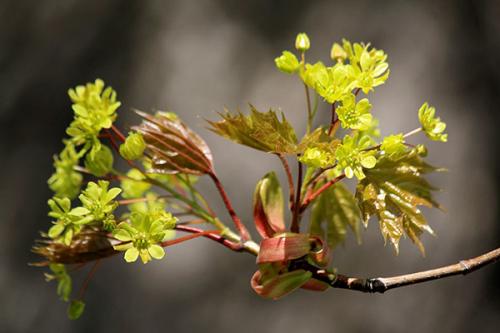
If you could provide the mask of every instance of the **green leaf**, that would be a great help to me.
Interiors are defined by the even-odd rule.
[[[319,237],[327,240],[328,246],[333,249],[339,244],[344,243],[348,228],[352,229],[359,244],[361,241],[361,214],[354,196],[343,183],[336,183],[321,194],[314,202],[312,206],[310,233]]]
[[[251,111],[250,115],[244,115],[240,113],[234,114],[227,112],[220,114],[223,120],[216,122],[208,121],[211,126],[209,129],[215,133],[235,142],[261,151],[275,153],[295,153],[297,149],[297,138],[293,128],[281,113],[281,122],[275,111],[271,110],[265,113],[257,111],[254,106],[250,105]]]
[[[264,238],[272,237],[276,233],[285,232],[284,215],[283,209],[284,205],[283,193],[278,179],[275,173],[272,172],[267,174],[257,183],[253,197],[254,217],[254,222],[259,233]]]
[[[377,217],[384,240],[390,240],[397,254],[399,250],[399,241],[404,233],[417,245],[422,254],[424,254],[424,247],[420,240],[421,234],[425,231],[433,234],[432,230],[428,225],[424,216],[418,207],[422,206],[431,207],[439,207],[432,197],[432,191],[437,190],[422,176],[427,173],[439,170],[424,162],[418,154],[418,149],[414,149],[398,160],[393,160],[387,157],[381,157],[374,168],[366,171],[366,178],[360,181],[357,186],[356,197],[361,210],[365,227],[371,215]]]
[[[83,313],[85,308],[85,304],[83,301],[79,300],[72,300],[69,306],[67,314],[69,319],[71,320],[75,320],[79,318],[80,318]]]
[[[157,112],[155,117],[139,111],[135,112],[143,118],[143,124],[131,128],[137,132],[141,133],[146,143],[146,148],[152,157],[151,164],[151,170],[147,172],[168,174],[175,173],[181,173],[199,175],[205,174],[211,172],[213,168],[213,163],[211,151],[206,143],[203,139],[184,124],[175,114],[163,112]]]

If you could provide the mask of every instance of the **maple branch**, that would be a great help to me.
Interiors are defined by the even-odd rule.
[[[341,274],[334,274],[325,270],[318,270],[312,274],[317,279],[327,283],[334,288],[348,289],[353,290],[370,293],[383,293],[388,290],[443,278],[460,274],[464,275],[477,270],[500,259],[500,248],[498,248],[474,258],[459,261],[458,263],[429,270],[408,274],[390,277],[366,278],[349,277]]]

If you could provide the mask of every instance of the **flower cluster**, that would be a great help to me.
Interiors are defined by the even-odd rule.
[[[114,224],[115,219],[113,213],[118,204],[114,200],[122,190],[118,188],[112,188],[108,190],[109,182],[100,180],[97,184],[91,181],[79,197],[82,205],[71,209],[71,202],[69,198],[61,198],[55,197],[49,200],[48,204],[51,210],[48,215],[55,219],[52,226],[47,233],[49,237],[68,246],[71,244],[74,235],[78,234],[84,226],[94,223],[103,223],[104,227]]]
[[[175,227],[176,221],[175,217],[163,210],[156,210],[147,213],[139,212],[134,212],[129,216],[130,223],[124,222],[120,223],[113,232],[114,237],[124,243],[114,245],[115,250],[121,251],[125,251],[124,258],[127,262],[135,262],[139,256],[144,264],[154,259],[160,259],[164,257],[165,253],[163,247],[158,244],[170,236],[167,231],[171,230]]]
[[[448,135],[444,133],[446,127],[446,123],[442,122],[440,118],[435,118],[435,108],[431,106],[430,107],[428,103],[424,103],[419,110],[418,113],[419,120],[425,133],[430,139],[434,141],[438,141],[447,142]]]
[[[336,156],[338,167],[344,171],[347,178],[351,178],[355,176],[360,180],[364,179],[365,175],[363,171],[363,168],[371,169],[376,165],[377,160],[375,156],[376,152],[375,150],[367,150],[371,144],[371,139],[365,136],[358,138],[358,135],[352,136],[348,135],[344,137],[342,144],[339,145],[336,151]]]
[[[81,144],[95,140],[99,133],[104,128],[111,128],[113,122],[116,118],[116,111],[121,104],[116,98],[116,92],[110,87],[104,88],[104,82],[98,78],[94,83],[89,83],[84,86],[78,86],[74,89],[70,89],[68,93],[73,103],[72,108],[75,114],[74,120],[70,125],[66,132],[77,144]]]

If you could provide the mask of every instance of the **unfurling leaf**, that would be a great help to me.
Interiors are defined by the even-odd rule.
[[[326,190],[313,203],[312,209],[310,233],[324,239],[326,234],[326,239],[329,247],[333,249],[339,244],[344,242],[347,232],[348,226],[355,234],[359,244],[361,240],[360,228],[361,220],[361,215],[355,199],[352,193],[341,183],[337,183]]]
[[[265,113],[260,112],[250,105],[251,111],[250,115],[244,115],[240,113],[232,114],[227,111],[221,114],[222,120],[216,122],[208,121],[211,126],[209,129],[217,134],[235,142],[261,151],[275,153],[295,153],[297,148],[297,138],[294,130],[282,114],[282,120],[280,121],[275,111],[271,110]]]
[[[152,156],[152,173],[180,173],[200,175],[208,173],[213,169],[213,163],[211,151],[206,143],[203,139],[184,124],[176,115],[171,113],[159,112],[154,116],[139,111],[135,111],[144,119],[142,125],[132,127],[136,132],[141,133],[146,143],[146,148]]]
[[[417,152],[419,150],[415,149],[408,152],[407,155],[395,161],[387,157],[381,157],[375,168],[366,171],[366,178],[358,183],[356,197],[361,210],[365,227],[371,216],[376,216],[379,220],[381,232],[385,240],[389,239],[398,254],[399,249],[398,245],[401,237],[405,234],[417,245],[420,251],[424,254],[424,247],[420,240],[421,234],[425,231],[434,234],[418,206],[439,207],[432,197],[432,191],[437,190],[422,177],[426,173],[439,170],[424,162]]]
[[[308,234],[285,233],[277,235],[272,238],[268,238],[261,240],[260,249],[257,259],[257,263],[262,263],[281,262],[288,261],[302,257],[308,254],[311,250],[311,243]]]
[[[272,237],[274,234],[286,231],[285,230],[283,206],[284,207],[283,193],[277,177],[275,173],[272,172],[267,174],[257,183],[253,197],[254,217],[254,222],[259,233],[263,238],[267,238]]]
[[[260,269],[255,272],[251,280],[251,285],[255,292],[262,297],[276,300],[292,292],[307,283],[312,278],[312,273],[301,269],[273,276],[267,279],[263,279]]]

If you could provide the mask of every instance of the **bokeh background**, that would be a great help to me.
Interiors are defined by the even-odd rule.
[[[246,110],[248,101],[263,109],[280,106],[299,131],[304,131],[304,96],[299,82],[275,70],[273,60],[284,49],[292,49],[296,32],[307,31],[313,43],[308,57],[327,61],[332,42],[344,38],[369,42],[389,53],[391,79],[370,97],[384,134],[410,130],[417,126],[416,110],[425,100],[434,104],[449,126],[449,144],[431,143],[429,161],[450,170],[433,178],[444,191],[438,194],[448,213],[428,212],[429,221],[439,236],[423,238],[428,252],[424,259],[407,239],[402,241],[400,256],[394,256],[390,247],[385,247],[375,222],[363,234],[363,245],[357,246],[351,238],[335,254],[335,266],[345,273],[362,276],[392,275],[436,267],[486,252],[500,245],[498,197],[500,163],[498,141],[500,90],[500,2],[494,0],[422,1],[401,0],[379,1],[232,1],[228,0],[166,1],[44,1],[6,0],[0,1],[0,176],[0,332],[127,332],[131,331],[208,332],[497,332],[500,322],[500,264],[493,265],[465,277],[456,277],[373,295],[334,289],[322,294],[299,291],[277,302],[259,299],[250,288],[249,280],[255,269],[253,257],[229,251],[202,238],[168,249],[167,259],[146,265],[127,265],[118,257],[106,260],[97,273],[86,295],[87,310],[78,322],[66,320],[66,305],[57,299],[54,285],[44,282],[42,271],[26,264],[37,259],[29,250],[39,231],[48,229],[46,200],[51,196],[45,182],[52,172],[52,155],[60,150],[65,128],[72,118],[67,88],[101,77],[117,90],[122,103],[119,124],[126,127],[139,121],[129,109],[176,111],[207,140],[215,156],[217,169],[243,219],[251,226],[251,195],[256,181],[271,168],[280,169],[279,163],[270,156],[225,141],[206,130],[203,118],[213,119],[225,107]],[[210,183],[201,181],[202,189],[221,212],[221,206]],[[328,120],[328,112],[320,109],[321,119]]]

